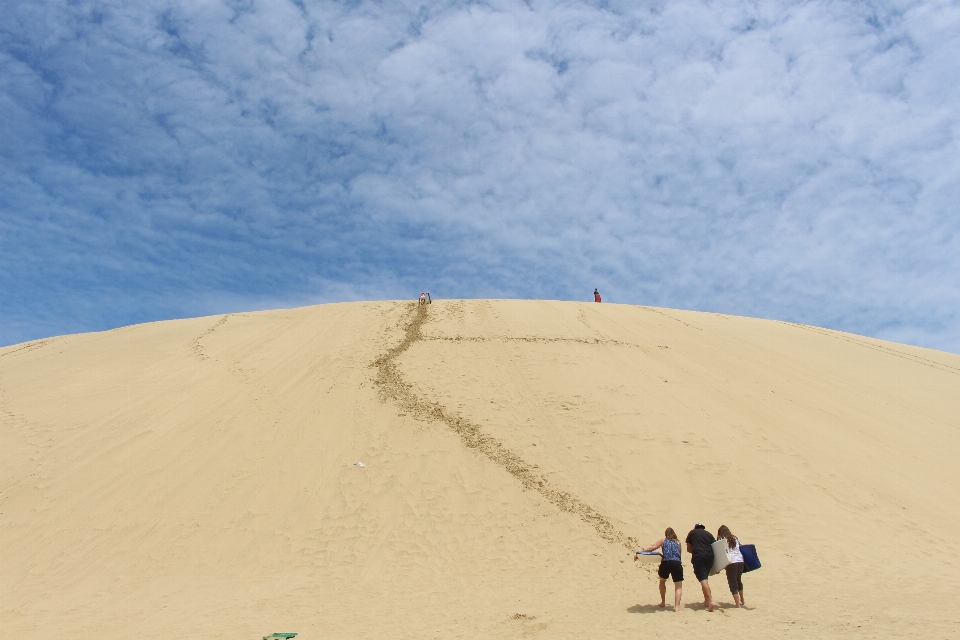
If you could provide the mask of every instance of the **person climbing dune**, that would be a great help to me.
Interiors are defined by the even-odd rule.
[[[597,288],[595,288],[594,292],[595,300],[596,304],[601,302],[601,296],[599,293]]]
[[[737,609],[745,606],[743,590],[742,575],[745,568],[744,558],[740,549],[741,545],[739,540],[730,530],[726,525],[722,525],[718,531],[717,539],[725,538],[727,542],[727,555],[730,562],[725,569],[729,587]]]
[[[674,584],[674,611],[679,613],[682,594],[683,568],[681,561],[681,546],[673,529],[669,527],[665,531],[663,538],[642,550],[644,552],[651,552],[662,548],[662,560],[658,568],[659,588],[661,602],[657,607],[666,608],[666,578],[671,577]],[[637,560],[636,553],[633,560]]]
[[[686,538],[687,550],[692,556],[691,560],[696,578],[700,583],[704,597],[704,606],[710,613],[718,607],[713,599],[708,579],[710,570],[714,561],[713,550],[711,546],[715,541],[713,535],[708,532],[702,523],[697,523]]]

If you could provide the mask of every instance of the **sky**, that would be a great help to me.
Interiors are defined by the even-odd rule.
[[[960,353],[960,2],[596,1],[389,2],[281,0],[6,0],[0,4],[0,344],[163,319],[351,300],[438,298],[536,298],[591,301],[595,286],[606,301],[699,310],[800,322]]]

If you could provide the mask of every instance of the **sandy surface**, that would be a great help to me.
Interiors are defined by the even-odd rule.
[[[0,635],[46,638],[257,638],[276,631],[299,632],[298,640],[319,638],[814,637],[960,637],[960,356],[787,323],[626,305],[523,301],[436,301],[421,316],[413,303],[354,303],[146,324],[102,333],[59,337],[0,349]],[[669,525],[683,536],[699,520],[714,532],[722,523],[759,549],[764,568],[745,576],[746,610],[735,610],[721,575],[710,580],[722,609],[708,614],[688,565],[683,612],[660,611],[653,567],[630,562],[629,546],[654,542]]]

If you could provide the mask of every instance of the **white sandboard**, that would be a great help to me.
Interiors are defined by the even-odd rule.
[[[637,561],[646,564],[659,564],[662,560],[662,555],[658,552],[637,552],[636,555]]]
[[[714,554],[714,562],[709,575],[715,575],[727,567],[730,563],[727,553],[728,543],[725,537],[711,544]]]

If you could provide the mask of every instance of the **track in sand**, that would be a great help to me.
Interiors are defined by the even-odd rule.
[[[372,364],[378,369],[375,381],[384,398],[391,400],[419,419],[435,420],[444,424],[457,434],[465,447],[476,450],[517,479],[527,489],[537,491],[549,502],[562,511],[575,514],[593,527],[601,538],[609,542],[620,543],[629,549],[637,547],[637,540],[624,534],[613,525],[610,520],[586,503],[567,492],[553,487],[547,479],[519,456],[467,418],[450,411],[441,404],[419,396],[412,385],[405,381],[396,364],[396,359],[423,338],[422,327],[428,316],[428,305],[418,305],[411,320],[407,323],[403,340],[380,357]]]

